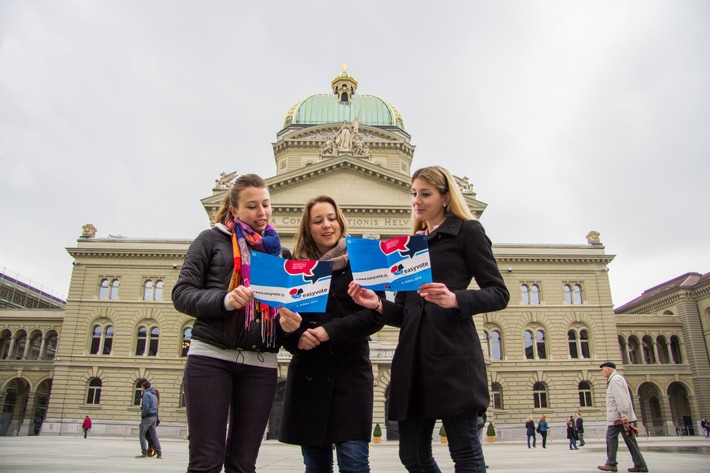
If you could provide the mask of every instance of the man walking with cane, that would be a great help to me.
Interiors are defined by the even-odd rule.
[[[631,400],[627,383],[623,377],[616,372],[616,365],[612,362],[607,361],[600,365],[603,375],[607,380],[606,400],[607,406],[607,431],[606,435],[607,459],[606,464],[598,466],[598,470],[618,472],[616,458],[618,446],[618,435],[621,434],[634,462],[634,467],[628,468],[628,472],[649,472],[646,463],[639,449],[635,438],[638,432],[635,426],[636,419]]]

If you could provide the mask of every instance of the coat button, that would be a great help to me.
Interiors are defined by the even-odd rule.
[[[330,383],[334,380],[333,379],[330,375],[327,379],[328,383]]]
[[[423,306],[422,302],[420,302],[417,304],[418,308],[422,308],[422,304]]]
[[[255,319],[255,323],[258,324],[260,323],[260,319]]]
[[[253,346],[250,348],[255,349],[257,348],[256,345],[251,345]]]

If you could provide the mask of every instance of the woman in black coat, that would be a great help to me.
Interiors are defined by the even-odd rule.
[[[532,440],[532,447],[536,447],[536,435],[535,424],[532,416],[529,416],[526,420],[525,424],[526,430],[527,440],[527,444],[528,448],[531,448],[531,438]]]
[[[293,252],[295,259],[331,260],[334,264],[326,313],[301,313],[302,321],[300,328],[286,338],[284,347],[294,355],[289,365],[279,441],[301,446],[307,473],[333,472],[333,443],[335,446],[340,470],[350,472],[369,472],[368,447],[372,422],[373,396],[373,375],[369,355],[369,335],[378,331],[384,325],[374,317],[372,311],[355,303],[347,293],[352,276],[345,245],[346,220],[334,200],[326,196],[319,196],[309,201],[304,208]]]
[[[398,421],[400,440],[400,459],[408,471],[439,471],[431,449],[433,426],[440,417],[448,434],[450,454],[458,471],[485,472],[485,463],[478,434],[477,419],[479,413],[485,411],[489,402],[488,385],[483,354],[472,315],[505,309],[509,295],[492,252],[491,243],[479,222],[473,217],[450,172],[438,165],[417,170],[412,179],[413,232],[427,235],[433,282],[420,286],[419,291],[398,292],[393,303],[353,283],[348,291],[357,303],[376,310],[386,324],[401,327],[398,345],[393,358],[389,418]],[[480,289],[468,289],[473,278]]]

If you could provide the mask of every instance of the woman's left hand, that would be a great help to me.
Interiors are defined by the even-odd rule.
[[[417,293],[427,301],[435,304],[443,308],[458,308],[458,302],[454,293],[448,290],[447,286],[442,283],[436,283],[427,283],[420,286]]]
[[[282,307],[279,310],[280,317],[279,322],[284,332],[290,333],[298,329],[301,323],[302,319],[300,315],[296,312],[294,312],[286,308]]]

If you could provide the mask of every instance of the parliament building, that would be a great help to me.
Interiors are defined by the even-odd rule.
[[[606,429],[605,381],[598,367],[602,361],[614,360],[628,381],[642,433],[655,436],[675,434],[678,427],[691,434],[698,434],[700,419],[710,415],[710,274],[688,273],[651,289],[614,311],[607,268],[614,256],[606,253],[599,232],[591,231],[573,244],[505,244],[494,241],[493,251],[512,298],[504,311],[477,315],[474,320],[485,352],[491,401],[487,414],[501,440],[522,438],[524,418],[545,416],[561,436],[568,416],[581,412],[588,436],[602,437]],[[140,415],[140,386],[146,379],[160,391],[161,438],[187,438],[182,371],[191,339],[193,318],[175,311],[170,297],[191,240],[163,238],[147,239],[97,236],[97,230],[87,223],[74,246],[66,249],[74,260],[67,302],[54,300],[44,305],[5,304],[5,300],[21,292],[40,298],[42,292],[30,287],[12,287],[12,281],[0,278],[3,303],[0,307],[0,403],[3,407],[0,435],[78,435],[84,416],[91,416],[94,436],[137,436]],[[271,196],[274,224],[286,246],[291,248],[305,202],[318,194],[331,195],[342,207],[352,236],[383,239],[410,233],[410,175],[416,169],[415,148],[399,109],[375,95],[359,94],[357,80],[344,69],[331,82],[329,91],[304,98],[288,109],[272,148],[276,174],[266,179]],[[372,336],[370,345],[374,376],[374,423],[380,423],[389,439],[397,439],[396,425],[387,421],[392,356],[399,338],[397,328],[386,327]],[[239,173],[251,172],[247,168],[220,174],[212,187],[205,182],[205,228],[212,222],[225,193]],[[276,438],[290,354],[279,352],[279,383],[266,438]],[[478,199],[474,187],[465,176],[456,179],[473,213],[485,223],[486,204]],[[475,170],[454,167],[452,174],[462,176]]]

